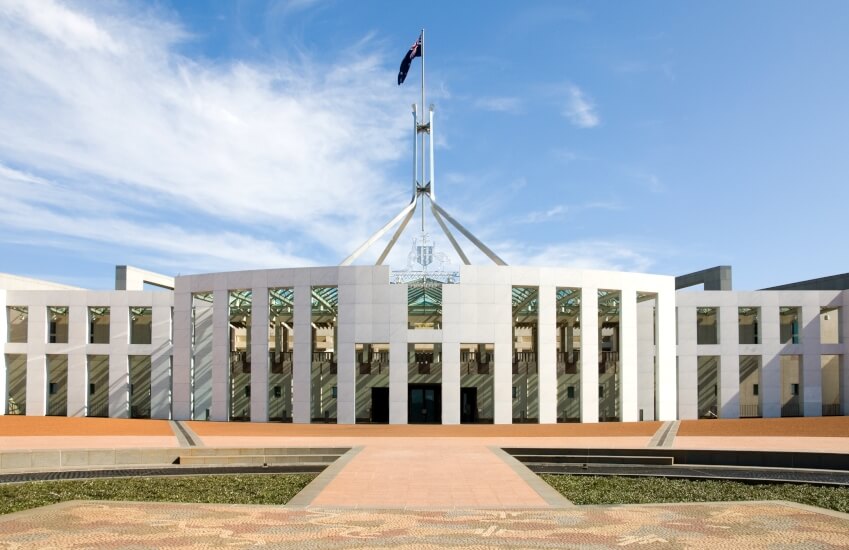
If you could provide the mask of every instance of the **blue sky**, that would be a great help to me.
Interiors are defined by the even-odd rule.
[[[410,185],[410,104],[419,99],[419,60],[401,88],[395,83],[399,62],[422,27],[426,28],[427,100],[436,104],[436,176],[440,203],[511,264],[558,265],[680,274],[720,264],[733,265],[736,289],[752,289],[849,271],[846,221],[849,175],[849,5],[845,1],[589,2],[389,2],[320,0],[123,3],[2,0],[0,12],[0,271],[108,289],[117,263],[173,274],[256,268],[337,264],[407,202]],[[408,230],[390,260],[401,268],[415,230]]]

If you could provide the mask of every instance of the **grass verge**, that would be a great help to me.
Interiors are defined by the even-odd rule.
[[[849,513],[849,488],[788,484],[752,484],[730,481],[704,480],[705,481],[646,477],[642,478],[609,476],[580,476],[541,474],[541,478],[575,504],[624,504],[766,500],[784,500]]]
[[[317,476],[313,474],[247,474],[243,475],[215,475],[172,477],[148,477],[26,482],[28,483],[0,485],[0,514],[4,514],[55,503],[72,500],[164,501],[173,502],[247,504],[285,504]]]

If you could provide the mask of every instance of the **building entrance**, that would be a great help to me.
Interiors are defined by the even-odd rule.
[[[389,387],[371,387],[371,423],[389,423]]]
[[[478,421],[477,414],[477,387],[461,387],[461,423],[474,423]]]
[[[408,423],[413,424],[441,424],[441,384],[416,384],[409,386],[408,393]]]

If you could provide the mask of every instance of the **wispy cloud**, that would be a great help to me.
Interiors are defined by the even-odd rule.
[[[498,112],[516,114],[521,112],[522,104],[521,99],[514,97],[482,97],[476,99],[473,104],[478,109],[494,112]]]
[[[563,115],[567,118],[576,126],[583,128],[592,128],[598,126],[600,122],[594,103],[577,85],[570,85],[567,91],[566,105],[563,111]]]
[[[557,205],[548,209],[540,211],[535,211],[531,212],[519,219],[519,223],[526,223],[530,224],[546,222],[560,217],[564,214],[566,209],[561,205]]]
[[[517,219],[516,222],[522,224],[532,224],[556,221],[564,218],[570,214],[574,215],[585,210],[621,210],[622,206],[618,203],[605,201],[595,201],[581,204],[571,205],[556,205],[545,210],[535,211],[529,213]]]
[[[161,253],[185,271],[200,264],[236,267],[253,264],[282,266],[309,263],[308,256],[344,257],[373,230],[375,212],[391,214],[395,200],[406,191],[387,181],[386,175],[405,149],[397,146],[408,130],[399,93],[380,55],[355,51],[327,66],[302,56],[298,62],[238,62],[224,64],[186,57],[179,52],[191,35],[179,23],[157,12],[128,7],[88,4],[76,9],[48,0],[33,2],[11,0],[0,3],[0,167],[3,238],[62,238],[81,247],[113,243],[115,255],[128,246]]]
[[[498,250],[503,253],[502,257],[512,265],[545,266],[567,266],[573,268],[639,272],[648,272],[653,264],[649,251],[627,243],[610,240],[578,240],[533,247],[529,247],[522,243],[500,243]]]

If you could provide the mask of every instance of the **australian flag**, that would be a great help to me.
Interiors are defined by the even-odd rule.
[[[398,75],[398,85],[401,85],[405,80],[410,67],[411,63],[414,58],[422,56],[422,52],[421,35],[414,44],[413,44],[405,56],[401,63]]]

